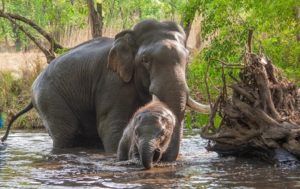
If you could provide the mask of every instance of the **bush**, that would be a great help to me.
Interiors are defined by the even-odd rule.
[[[5,125],[6,126],[8,120],[12,114],[15,114],[21,110],[30,102],[31,96],[31,85],[37,76],[41,71],[43,67],[43,62],[39,59],[37,59],[31,63],[26,63],[21,69],[21,74],[17,74],[17,75],[12,72],[4,71],[0,71],[0,107],[2,108],[4,115],[4,120],[6,120]],[[31,111],[17,119],[17,120],[14,124],[13,128],[24,129],[41,128],[42,126],[41,120],[38,117],[37,113],[35,111]],[[6,129],[6,127],[3,128]]]

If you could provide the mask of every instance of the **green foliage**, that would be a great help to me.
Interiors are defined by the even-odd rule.
[[[192,92],[198,99],[207,99],[207,96],[197,94],[200,90],[202,94],[206,94],[206,89],[204,81],[204,77],[208,64],[210,67],[208,74],[209,77],[208,84],[210,90],[211,98],[215,99],[222,87],[222,76],[220,60],[232,64],[242,63],[242,59],[245,52],[249,28],[254,30],[254,51],[257,52],[261,50],[271,59],[276,66],[283,69],[283,71],[289,78],[294,80],[300,87],[300,65],[299,61],[300,55],[300,50],[299,41],[296,40],[297,32],[299,32],[299,24],[295,12],[295,8],[300,6],[298,1],[290,0],[268,1],[252,0],[248,1],[218,0],[211,1],[205,0],[193,0],[188,3],[185,10],[190,12],[184,15],[192,15],[195,9],[202,15],[201,32],[202,41],[210,41],[210,45],[205,48],[193,58],[191,65],[189,67],[188,81]],[[208,118],[200,115],[192,115],[188,112],[186,118],[188,127],[201,126],[208,123]],[[226,82],[229,83],[233,80],[229,75],[238,78],[238,70],[234,69],[225,69],[225,74]],[[196,5],[197,8],[190,9],[188,7]]]
[[[59,33],[63,33],[65,29],[69,26],[81,28],[88,26],[87,21],[88,9],[84,0],[75,1],[72,5],[71,1],[59,0],[33,0],[29,1],[25,0],[5,0],[4,7],[4,11],[6,12],[18,14],[24,16],[40,26],[45,30],[49,32],[56,37]],[[15,41],[17,39],[22,40],[20,41],[26,45],[30,42],[25,35],[21,32],[15,27],[7,20],[0,18],[0,43],[4,41],[5,38],[11,41]],[[30,31],[36,37],[37,33],[32,31],[33,29],[24,25],[26,30]],[[18,21],[18,23],[23,25],[24,24]]]
[[[276,65],[286,70],[288,75],[292,78],[299,81],[300,77],[299,71],[300,67],[299,62],[300,52],[299,41],[296,40],[297,31],[299,30],[298,22],[295,11],[297,7],[300,3],[294,0],[265,1],[255,0],[245,1],[222,0],[208,1],[204,0],[199,2],[200,13],[203,17],[201,34],[204,40],[214,36],[210,46],[202,51],[205,61],[209,63],[212,58],[222,60],[226,62],[235,63],[240,62],[242,56],[245,51],[245,45],[249,28],[254,30],[254,50],[258,51],[262,47],[265,54],[267,54]],[[293,72],[290,70],[296,70]]]
[[[201,41],[209,44],[198,52],[193,54],[191,63],[188,68],[188,81],[193,97],[207,103],[208,98],[204,81],[207,67],[211,67],[208,72],[209,79],[207,83],[213,102],[221,91],[222,85],[222,76],[220,60],[232,64],[241,63],[245,48],[249,28],[254,30],[254,40],[253,51],[257,52],[261,50],[272,60],[274,64],[281,68],[286,75],[300,86],[300,45],[296,37],[299,33],[300,29],[299,19],[295,9],[300,6],[299,0],[242,0],[238,1],[230,0],[113,0],[95,0],[95,2],[102,3],[104,20],[104,28],[112,28],[118,31],[129,28],[139,21],[148,18],[154,18],[160,20],[171,20],[176,21],[184,26],[192,22],[197,13],[201,15]],[[60,0],[5,0],[5,11],[22,15],[32,20],[54,36],[59,41],[59,34],[65,31],[67,27],[85,28],[89,25],[88,20],[88,9],[86,0],[76,0],[72,1]],[[20,40],[25,46],[30,43],[23,33],[14,28],[9,21],[0,18],[0,42]],[[6,107],[11,102],[16,102],[19,90],[13,78],[8,75],[0,75],[5,82],[0,83],[4,90],[0,92],[1,97],[7,95],[3,102]],[[188,127],[202,126],[208,122],[208,116],[187,112],[186,121]],[[238,69],[225,69],[225,78],[227,82],[231,82],[231,76],[238,78]],[[4,94],[7,90],[13,95]],[[59,53],[65,53],[64,49]]]
[[[150,18],[154,18],[160,20],[176,20],[179,16],[178,12],[178,8],[183,6],[184,0],[117,0],[113,1],[107,0],[103,0],[104,13],[104,17],[105,25],[123,29],[132,27],[136,23],[141,20]]]
[[[189,0],[186,4],[182,4],[180,7],[179,11],[182,16],[182,23],[185,28],[189,23],[191,23],[192,22],[194,18],[197,11],[200,11],[199,3],[200,5],[201,1],[199,0]]]
[[[35,67],[33,69],[25,68],[22,70],[22,74],[17,77],[11,72],[0,71],[0,109],[3,110],[4,120],[10,117],[9,114],[12,113],[14,114],[18,112],[22,109],[29,103],[30,99],[31,93],[30,89],[33,82],[42,69],[41,62],[35,61],[33,66]],[[29,111],[26,115],[19,118],[14,126],[16,128],[32,128],[41,127],[41,121],[38,117],[36,111]],[[6,121],[4,129],[6,128]]]
[[[201,53],[194,57],[191,63],[188,67],[188,72],[187,79],[190,89],[192,97],[193,95],[196,99],[200,99],[202,103],[208,103],[208,97],[207,88],[205,83],[206,73],[208,78],[207,80],[207,84],[210,96],[212,102],[214,102],[221,91],[223,86],[221,66],[222,65],[218,62],[212,59],[208,64],[205,60],[204,54]],[[201,127],[207,124],[209,120],[209,115],[205,115],[193,112],[186,111],[185,121],[187,128]],[[225,70],[225,78],[227,83],[231,80],[229,74],[237,78],[238,70]],[[217,126],[220,122],[222,117],[216,116],[215,122]],[[208,65],[214,68],[207,69]]]

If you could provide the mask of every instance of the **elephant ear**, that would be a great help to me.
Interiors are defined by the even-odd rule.
[[[129,82],[131,79],[133,75],[134,71],[134,58],[136,50],[133,31],[127,30],[125,30],[115,36],[115,40],[113,46],[110,50],[108,58],[108,63],[107,67],[118,73],[118,74],[125,82]]]

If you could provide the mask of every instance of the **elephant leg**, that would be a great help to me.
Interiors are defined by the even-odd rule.
[[[139,152],[137,146],[138,145],[133,144],[130,148],[129,155],[129,159],[140,159]]]
[[[128,160],[129,146],[128,148],[129,143],[128,145],[128,139],[123,136],[120,142],[119,143],[117,153],[117,157],[119,161],[123,161]]]
[[[127,124],[123,124],[114,122],[109,125],[113,128],[106,129],[105,134],[102,133],[104,132],[100,132],[100,134],[104,148],[105,152],[112,153],[116,152],[118,147],[119,142],[122,136],[122,133],[124,126],[122,126]],[[99,131],[97,132],[99,133]]]
[[[102,141],[104,148],[105,152],[112,153],[113,153],[117,152],[118,144],[122,137],[124,128],[125,128],[128,122],[128,118],[126,119],[122,119],[119,113],[119,116],[112,113],[113,114],[109,114],[108,118],[106,120],[101,122],[99,127],[98,128],[98,134],[100,137]]]
[[[53,140],[53,148],[66,148],[75,147],[79,145],[80,133],[80,124],[78,120],[68,105],[61,96],[52,90],[42,90],[35,93],[34,100],[33,99],[34,105],[43,121],[43,123],[50,135]]]

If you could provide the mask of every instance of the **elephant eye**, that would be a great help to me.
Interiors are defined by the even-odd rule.
[[[170,121],[169,119],[165,117],[161,117],[160,121],[161,123],[162,124],[163,124],[165,128],[169,127]]]
[[[160,134],[159,132],[160,137],[164,136],[166,133],[164,128],[163,130],[161,130]]]
[[[164,141],[166,136],[165,137],[165,132],[163,131],[161,132],[159,137],[161,142]]]
[[[141,116],[139,114],[136,118],[137,121],[141,121]]]
[[[144,54],[142,57],[142,64],[147,68],[145,69],[149,69],[150,68],[150,64],[151,62],[150,58],[145,56]]]
[[[168,122],[167,118],[163,117],[161,117],[161,121],[164,125],[165,124]]]
[[[138,137],[139,133],[137,129],[135,129],[134,133],[135,131],[135,135],[137,135]]]

